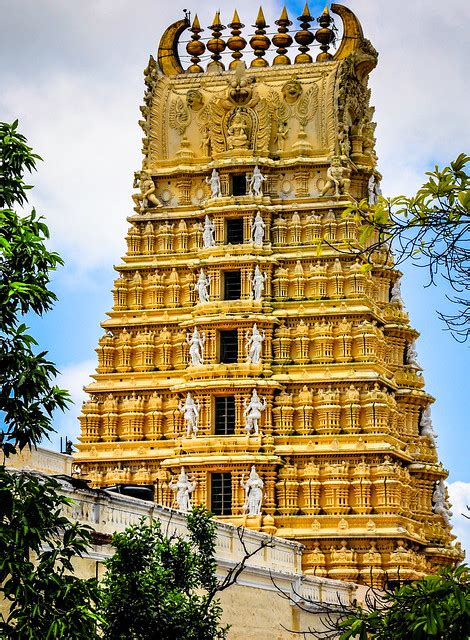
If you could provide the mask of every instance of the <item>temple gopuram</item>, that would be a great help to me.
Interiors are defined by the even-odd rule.
[[[351,10],[335,3],[315,20],[307,4],[295,27],[285,8],[271,29],[260,8],[252,33],[245,33],[237,11],[226,27],[217,12],[205,38],[198,18],[186,16],[169,27],[144,72],[145,90],[140,123],[144,133],[142,167],[135,175],[134,207],[127,236],[128,251],[118,266],[113,290],[114,302],[97,349],[98,364],[82,414],[76,466],[93,487],[109,487],[185,511],[195,504],[205,504],[221,520],[303,543],[303,572],[348,581],[381,584],[384,579],[413,579],[460,560],[462,554],[451,533],[445,471],[439,462],[429,408],[434,399],[427,393],[415,346],[417,331],[411,327],[400,292],[400,277],[387,250],[374,253],[371,270],[359,236],[359,221],[344,211],[350,203],[365,198],[373,205],[381,195],[368,76],[377,64],[377,54]],[[341,36],[337,47],[333,13]]]

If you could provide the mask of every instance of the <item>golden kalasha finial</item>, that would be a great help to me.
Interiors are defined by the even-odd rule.
[[[331,60],[333,56],[327,51],[335,39],[335,33],[330,27],[330,25],[333,21],[329,13],[328,6],[325,6],[325,10],[317,20],[321,28],[316,31],[315,36],[316,39],[320,44],[321,53],[317,56],[316,60],[319,62]]]
[[[300,22],[301,30],[296,33],[295,37],[295,41],[300,45],[299,48],[300,53],[295,57],[295,63],[309,63],[313,61],[312,57],[307,53],[309,50],[309,45],[314,41],[315,37],[310,29],[310,23],[315,19],[310,14],[308,3],[306,2],[302,15],[297,18]]]
[[[245,39],[240,36],[241,32],[245,25],[241,23],[237,10],[235,10],[233,15],[232,22],[227,25],[231,30],[231,37],[228,39],[227,44],[228,48],[233,52],[232,55],[233,60],[230,63],[229,68],[232,69],[236,67],[242,56],[241,51],[246,47],[247,43]]]
[[[273,36],[272,41],[277,48],[277,56],[273,59],[273,64],[276,65],[290,64],[291,63],[290,59],[286,55],[288,47],[292,44],[293,40],[291,36],[288,33],[288,27],[293,24],[289,19],[285,5],[279,19],[275,23],[278,27],[278,33]]]
[[[227,27],[221,24],[220,13],[218,10],[215,15],[213,23],[209,28],[212,32],[212,38],[207,43],[207,48],[212,54],[212,62],[210,62],[207,68],[208,71],[215,71],[215,72],[226,69],[221,61],[221,53],[226,49],[226,43],[220,38],[222,30],[223,30]]]
[[[188,73],[201,73],[205,70],[199,65],[200,59],[205,50],[205,46],[203,42],[199,42],[201,37],[199,34],[204,30],[201,27],[197,14],[196,14],[190,31],[192,32],[191,41],[187,44],[186,49],[191,58],[192,65],[187,70]]]
[[[270,44],[270,39],[265,35],[266,29],[269,25],[267,25],[262,8],[260,6],[254,27],[256,27],[255,35],[250,39],[250,45],[254,50],[255,58],[251,63],[251,67],[264,67],[268,66],[268,62],[263,57]]]

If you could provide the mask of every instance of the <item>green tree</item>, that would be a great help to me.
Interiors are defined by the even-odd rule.
[[[436,575],[431,575],[399,587],[395,591],[375,592],[368,599],[368,608],[357,607],[351,614],[339,618],[336,627],[340,640],[395,640],[399,639],[420,640],[464,640],[470,638],[470,582],[467,566],[461,566],[454,569],[446,569]]]
[[[249,552],[243,542],[243,533],[238,529],[240,541],[245,551],[244,559],[230,570],[222,581],[217,580],[215,557],[216,525],[204,507],[197,507],[187,515],[188,539],[173,534],[169,536],[163,531],[159,520],[147,525],[144,521],[113,536],[113,544],[116,549],[114,556],[106,562],[107,571],[103,586],[103,616],[105,620],[104,633],[105,640],[175,640],[225,640],[228,628],[220,625],[222,610],[215,595],[234,584],[249,558],[269,543],[263,541],[258,548]]]
[[[461,153],[451,165],[440,169],[437,165],[433,171],[427,173],[428,179],[413,197],[398,196],[393,198],[379,198],[378,204],[370,205],[366,199],[351,206],[345,211],[345,215],[355,215],[362,227],[361,240],[369,245],[366,252],[372,263],[377,256],[377,252],[388,252],[392,248],[396,265],[410,258],[413,263],[428,270],[430,284],[435,284],[440,276],[446,280],[455,293],[447,298],[458,307],[455,314],[438,313],[440,317],[458,340],[466,340],[470,334],[470,179],[468,171],[470,156]]]
[[[52,431],[52,415],[55,410],[65,410],[70,396],[53,383],[58,370],[46,357],[46,352],[35,353],[37,343],[28,331],[22,319],[26,313],[41,315],[50,309],[56,297],[49,287],[51,273],[63,262],[56,253],[48,251],[45,242],[48,238],[48,228],[34,210],[21,217],[14,209],[27,203],[27,192],[31,187],[24,182],[24,172],[34,170],[38,158],[14,124],[0,123],[0,447],[4,460],[0,467],[0,595],[6,599],[7,612],[0,614],[0,635],[6,639],[96,638],[96,615],[93,610],[97,606],[99,592],[95,580],[81,580],[72,574],[72,557],[83,553],[90,541],[90,530],[70,521],[61,514],[70,501],[58,493],[59,486],[56,481],[32,474],[9,472],[5,467],[5,458],[27,446],[34,447]]]

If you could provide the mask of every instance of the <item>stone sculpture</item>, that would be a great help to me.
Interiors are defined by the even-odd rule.
[[[240,484],[245,492],[245,500],[242,511],[248,515],[261,515],[261,506],[263,498],[263,489],[264,483],[258,474],[254,465],[252,465],[248,480],[245,483],[243,474]]]
[[[194,286],[194,289],[198,296],[200,304],[201,303],[209,302],[209,297],[210,277],[206,276],[204,271],[201,267],[198,278]]]
[[[216,169],[213,169],[210,177],[206,177],[205,182],[210,185],[211,191],[211,198],[217,198],[222,197],[220,177]]]
[[[158,208],[162,208],[162,205],[155,194],[156,187],[152,178],[148,175],[142,172],[139,179],[139,174],[135,174],[134,188],[140,188],[140,192],[133,194],[132,197],[137,209],[141,211],[148,207],[149,203]]]
[[[251,336],[249,331],[246,332],[246,342],[245,346],[247,355],[247,362],[251,364],[260,364],[261,360],[262,344],[265,338],[265,333],[261,334],[258,329],[256,322],[252,329]]]
[[[252,431],[257,436],[259,432],[259,421],[263,412],[266,408],[266,399],[261,400],[255,388],[253,390],[249,403],[245,398],[243,404],[244,407],[245,429],[249,435]]]
[[[260,212],[258,211],[256,215],[251,222],[251,236],[253,244],[259,246],[263,245],[265,230],[266,226],[264,222]]]
[[[210,248],[215,246],[215,241],[214,237],[215,225],[207,214],[205,217],[203,233],[203,244],[204,248]]]
[[[194,401],[194,400],[190,392],[188,392],[184,403],[181,402],[178,406],[181,413],[183,413],[183,418],[187,426],[187,431],[186,436],[189,437],[193,434],[193,438],[197,436],[198,430],[200,407],[199,401]]]
[[[176,502],[178,503],[178,507],[181,512],[186,513],[192,509],[191,496],[196,487],[196,481],[190,482],[185,472],[184,467],[182,467],[180,474],[176,482],[170,481],[169,486],[172,491],[176,492]]]
[[[267,278],[267,275],[261,271],[257,264],[252,275],[250,273],[250,280],[252,292],[251,293],[253,300],[258,301],[262,299],[263,292],[265,287],[265,283]]]
[[[204,360],[204,347],[206,339],[205,333],[200,334],[197,328],[195,326],[192,334],[188,333],[186,337],[186,341],[189,346],[189,353],[192,366],[202,365]]]
[[[327,171],[327,180],[325,185],[321,191],[319,196],[324,196],[329,191],[333,190],[336,197],[338,197],[343,194],[347,194],[348,192],[350,181],[346,176],[346,169],[341,164],[340,157],[336,156],[331,159],[331,164]]]
[[[254,169],[253,174],[249,181],[249,194],[258,197],[263,195],[262,188],[262,184],[266,179],[262,174],[257,165]]]

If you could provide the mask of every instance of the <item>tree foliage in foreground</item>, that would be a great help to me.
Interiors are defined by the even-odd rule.
[[[167,536],[158,520],[146,525],[144,521],[113,536],[113,544],[116,550],[114,556],[106,562],[107,572],[104,579],[103,600],[103,615],[105,622],[104,637],[108,640],[149,640],[157,638],[161,640],[222,640],[226,638],[227,628],[220,627],[222,610],[215,597],[218,585],[214,556],[216,532],[215,523],[203,508],[196,508],[187,516],[188,540],[175,535]]]
[[[51,309],[56,297],[49,287],[51,273],[63,262],[56,253],[48,251],[45,243],[49,236],[48,228],[36,212],[20,216],[14,209],[27,203],[27,192],[31,187],[24,182],[24,172],[34,170],[38,159],[14,124],[0,123],[0,449],[4,458],[27,447],[34,447],[52,431],[52,414],[57,409],[65,410],[69,394],[53,384],[58,370],[46,357],[46,352],[36,353],[37,343],[23,322],[25,313],[42,314]],[[95,580],[82,580],[73,575],[72,557],[81,555],[90,543],[90,530],[63,517],[63,508],[72,503],[58,493],[58,482],[31,474],[6,471],[4,460],[0,467],[0,595],[7,602],[0,615],[0,637],[6,640],[42,640],[96,638],[96,609],[99,593]]]
[[[468,566],[446,569],[436,575],[431,575],[402,586],[393,591],[375,592],[368,599],[369,609],[358,608],[350,615],[338,622],[339,640],[465,640],[470,638],[470,583]]]
[[[429,284],[436,284],[438,276],[442,276],[456,293],[448,298],[458,308],[455,314],[438,314],[455,337],[463,342],[470,336],[470,177],[469,172],[470,156],[462,153],[448,166],[440,169],[437,165],[433,171],[427,173],[428,179],[413,197],[400,196],[388,199],[381,197],[376,205],[371,205],[365,200],[348,208],[345,215],[354,214],[362,226],[362,240],[369,243],[368,255],[373,258],[375,251],[393,249],[396,265],[407,259],[412,259],[414,264],[425,268],[429,275]]]

